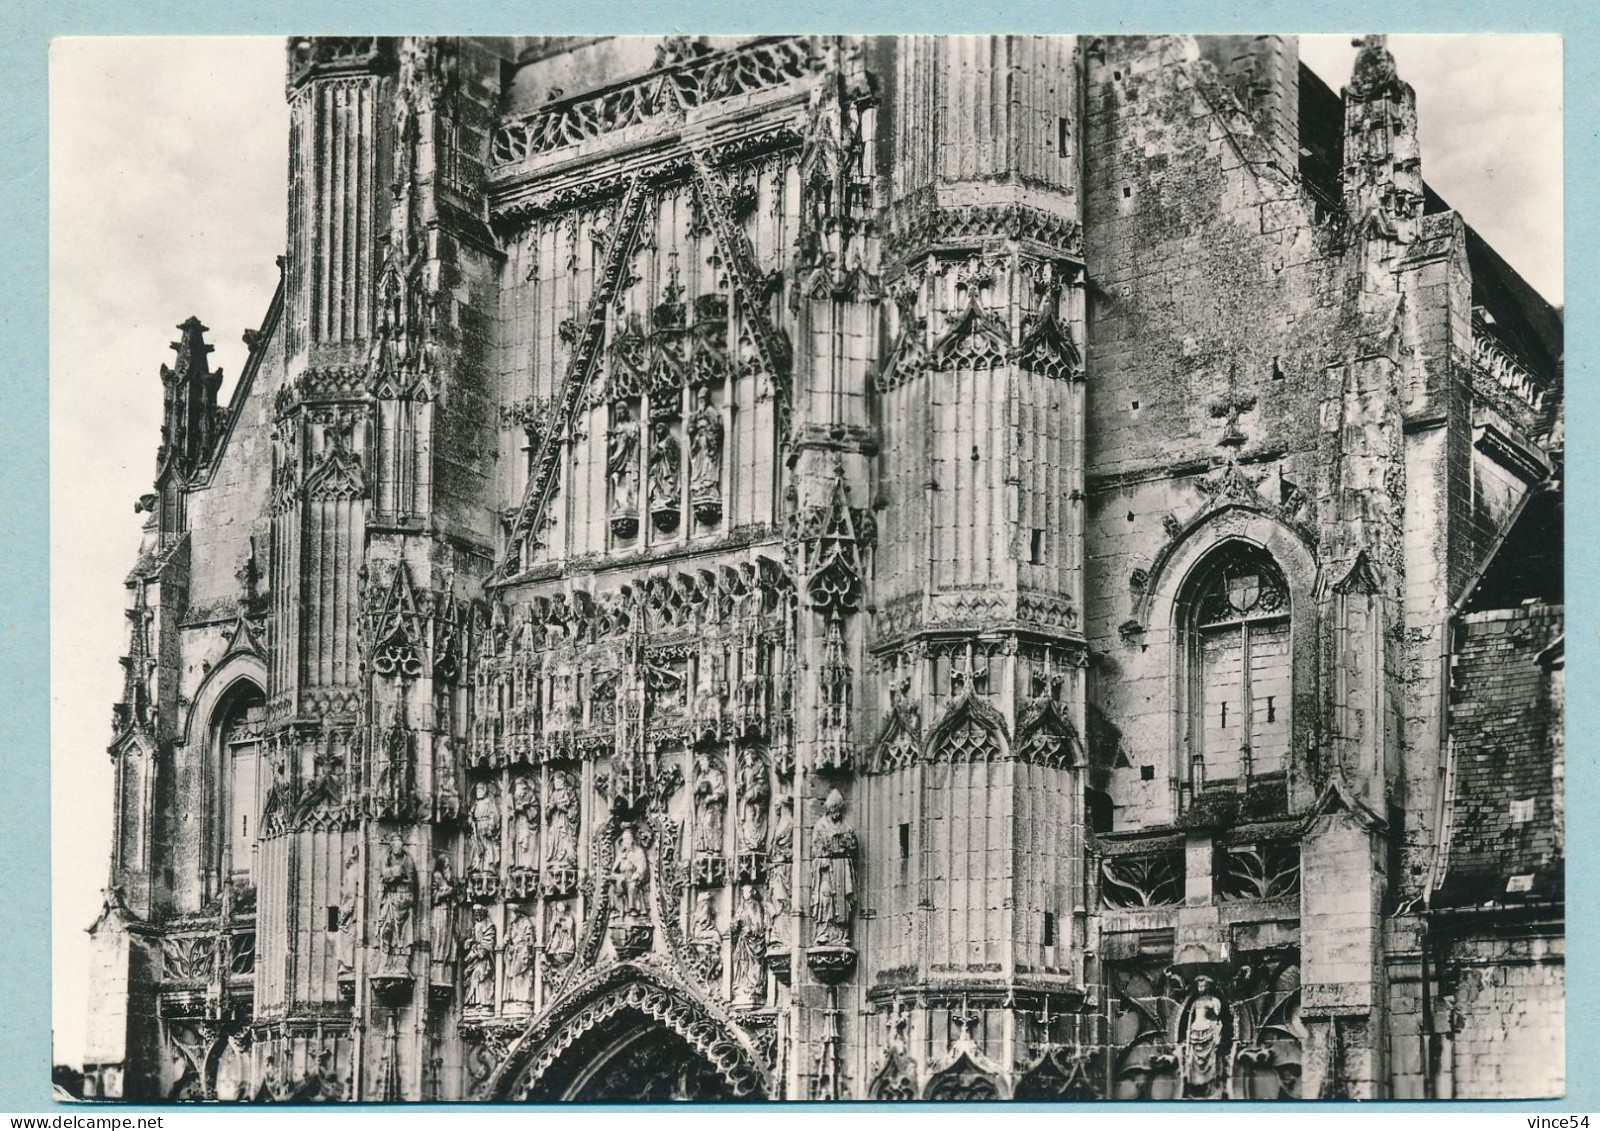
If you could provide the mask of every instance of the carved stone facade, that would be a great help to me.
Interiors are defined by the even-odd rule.
[[[1422,182],[1413,96],[1374,37],[1341,95],[1320,85],[1287,38],[788,37],[749,39],[294,39],[289,45],[289,227],[280,288],[226,407],[197,319],[181,326],[144,551],[129,578],[127,690],[116,709],[117,838],[106,912],[96,924],[90,1087],[128,1099],[1241,1098],[1542,1094],[1560,1090],[1559,1026],[1526,1009],[1490,1040],[1492,967],[1560,1001],[1560,320]],[[1477,845],[1481,791],[1506,793],[1531,861],[1502,883]],[[1512,778],[1466,764],[1500,701],[1532,703]],[[1492,611],[1531,606],[1526,655],[1488,650]],[[1527,665],[1526,679],[1487,682],[1492,658]]]

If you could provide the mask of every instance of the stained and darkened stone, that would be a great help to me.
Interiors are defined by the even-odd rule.
[[[1289,37],[783,37],[642,39],[312,39],[291,41],[289,231],[283,283],[225,409],[198,320],[181,326],[147,540],[131,576],[126,680],[116,712],[117,838],[106,912],[96,924],[89,1086],[101,1096],[250,1099],[1252,1098],[1550,1094],[1561,1084],[1560,319],[1422,181],[1414,96],[1374,38],[1341,96],[1303,69]]]

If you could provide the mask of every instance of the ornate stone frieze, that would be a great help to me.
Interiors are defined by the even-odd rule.
[[[691,57],[679,56],[666,63],[667,69],[619,86],[557,100],[532,113],[500,121],[490,136],[491,171],[497,176],[545,154],[634,127],[656,122],[677,123],[686,111],[795,82],[811,75],[820,62],[810,36],[769,37],[726,51]]]

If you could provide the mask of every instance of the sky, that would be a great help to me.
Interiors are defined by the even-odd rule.
[[[152,482],[161,411],[160,364],[171,362],[177,324],[194,314],[211,328],[212,362],[225,371],[224,400],[247,357],[241,334],[261,323],[273,294],[284,239],[287,129],[282,38],[147,38],[56,39],[51,52],[51,234],[52,850],[56,1061],[80,1062],[86,1009],[87,928],[100,909],[109,856],[112,789],[109,743],[111,706],[120,694],[126,574],[138,549],[141,520],[132,507]],[[1390,42],[1401,76],[1417,90],[1424,177],[1552,303],[1562,303],[1561,40],[1550,36],[1394,36]],[[1348,77],[1354,53],[1347,35],[1302,37],[1301,57],[1337,91]]]

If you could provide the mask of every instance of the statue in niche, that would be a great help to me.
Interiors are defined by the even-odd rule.
[[[721,502],[722,452],[724,432],[720,414],[712,404],[710,387],[701,385],[696,391],[696,406],[689,423],[690,451],[690,478],[691,500],[696,517],[703,523],[714,523],[721,517]]]
[[[1180,1029],[1183,1035],[1181,1052],[1185,1096],[1195,1098],[1215,1098],[1221,1095],[1225,1072],[1225,1006],[1215,991],[1215,981],[1203,974],[1196,977],[1193,996],[1185,1007]]]
[[[735,1006],[760,1006],[766,1002],[766,979],[764,962],[768,941],[768,917],[758,888],[751,882],[740,884],[738,905],[730,929],[732,948],[731,968],[732,984],[732,1001]]]
[[[614,405],[612,423],[607,439],[606,467],[611,497],[611,519],[614,531],[620,537],[630,537],[637,528],[640,441],[639,424],[634,420],[630,403],[620,400]]]
[[[823,813],[814,824],[811,833],[812,895],[810,910],[813,922],[812,947],[849,947],[851,940],[851,927],[855,906],[855,872],[859,849],[858,835],[844,818],[845,802],[836,788],[828,794],[823,806]]]
[[[737,833],[739,853],[760,853],[766,850],[768,823],[768,809],[771,796],[771,789],[766,764],[758,751],[753,747],[746,747],[740,754],[738,781],[740,812]]]
[[[508,918],[504,956],[504,974],[503,999],[506,1004],[531,1004],[533,999],[533,975],[536,944],[533,920],[518,905],[508,905]]]
[[[649,492],[651,512],[659,530],[670,531],[676,527],[681,505],[681,492],[682,454],[680,445],[668,421],[656,421],[652,428],[652,440],[649,458]]]
[[[702,890],[696,894],[694,915],[690,933],[690,943],[701,959],[708,977],[714,981],[721,976],[721,934],[718,928],[715,903],[716,894],[709,890]]]
[[[479,782],[474,785],[471,812],[472,847],[469,868],[471,872],[493,875],[498,872],[500,860],[501,813],[490,783]]]
[[[545,867],[552,872],[575,870],[577,865],[578,801],[576,785],[570,770],[555,770],[550,777],[550,798],[546,815],[545,840]]]
[[[452,738],[448,733],[439,733],[435,740],[434,768],[438,813],[442,818],[454,818],[460,814],[461,801],[457,779],[457,767]]]
[[[695,779],[693,792],[695,813],[694,849],[697,855],[719,858],[723,853],[727,792],[726,778],[716,759],[700,753],[695,760]]]
[[[536,871],[538,866],[538,831],[539,811],[538,798],[532,781],[529,777],[520,775],[512,779],[511,855],[510,866],[513,870]]]
[[[358,896],[361,879],[361,860],[360,847],[352,843],[346,851],[341,879],[340,894],[338,942],[338,967],[341,975],[353,973]]]
[[[472,930],[465,946],[463,971],[464,991],[464,1004],[469,1008],[491,1009],[494,1004],[494,966],[497,943],[497,931],[483,904],[474,904],[472,911]]]
[[[772,838],[771,863],[768,874],[769,886],[769,904],[774,915],[786,914],[791,908],[792,898],[790,865],[794,858],[794,829],[793,814],[794,804],[792,795],[786,792],[779,797]]]
[[[615,860],[609,876],[616,908],[623,917],[638,919],[648,919],[646,896],[648,881],[648,862],[643,848],[636,843],[632,825],[624,825],[618,835]]]
[[[576,953],[576,923],[569,901],[550,903],[547,916],[545,949],[548,969],[557,971],[563,969],[573,961]]]
[[[411,778],[410,768],[412,735],[403,722],[401,706],[397,703],[394,708],[391,721],[383,736],[383,758],[380,763],[377,787],[378,796],[385,801],[398,805],[406,802]]]
[[[436,855],[431,882],[432,909],[430,929],[432,958],[435,965],[446,967],[453,966],[458,956],[458,940],[456,936],[455,903],[459,895],[459,889],[453,874],[448,855],[442,852]]]
[[[417,894],[416,868],[399,833],[393,833],[386,839],[387,850],[380,868],[380,903],[376,926],[384,969],[404,971],[407,967],[412,941],[412,920]]]

